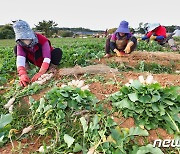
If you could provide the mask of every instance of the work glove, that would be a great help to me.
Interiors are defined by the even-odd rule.
[[[19,81],[20,85],[24,87],[27,86],[27,85],[30,81],[29,76],[28,78],[27,72],[25,68],[26,67],[20,66],[19,66],[17,70],[18,70],[18,72],[20,79]]]
[[[47,72],[47,71],[49,67],[49,63],[43,62],[40,69],[38,73],[37,73],[32,77],[31,82],[36,82],[34,81],[38,80],[39,76],[40,78],[41,76],[42,75]]]
[[[142,38],[138,38],[137,40],[138,42],[142,40]]]
[[[150,40],[155,40],[156,38],[156,36],[152,35],[150,38]]]
[[[130,41],[129,43],[128,41],[128,45],[127,43],[125,50],[124,48],[124,52],[128,54],[129,53],[131,52],[131,48],[134,44],[134,42]]]
[[[119,50],[116,49],[112,50],[115,52],[118,57],[122,56]]]
[[[125,55],[124,51],[120,51],[116,49],[112,50],[117,53],[115,54],[119,57],[121,57]]]

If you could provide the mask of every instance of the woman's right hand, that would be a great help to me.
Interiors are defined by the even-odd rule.
[[[30,81],[30,80],[27,74],[22,74],[20,77],[20,81],[19,81],[21,86],[26,87]]]

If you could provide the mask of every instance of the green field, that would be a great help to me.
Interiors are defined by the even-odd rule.
[[[56,75],[42,85],[36,84],[30,84],[24,88],[20,87],[16,67],[16,58],[13,52],[13,48],[15,44],[14,40],[0,40],[0,140],[0,153],[11,153],[38,153],[39,148],[43,149],[44,153],[57,154],[71,153],[84,154],[102,153],[107,154],[143,154],[147,153],[158,154],[175,154],[180,152],[179,147],[171,147],[163,148],[153,147],[153,137],[165,140],[164,136],[173,139],[180,140],[180,119],[179,115],[180,107],[180,86],[179,82],[180,74],[175,74],[179,66],[180,62],[178,58],[179,51],[175,52],[176,56],[173,57],[172,51],[168,48],[161,47],[155,42],[148,44],[145,42],[139,42],[137,50],[134,55],[128,58],[123,58],[119,60],[115,57],[109,60],[103,58],[106,38],[55,38],[50,40],[53,46],[61,48],[63,52],[63,57],[59,69],[60,72],[62,68],[70,68],[79,65],[83,67],[103,62],[112,68],[117,68],[119,73],[113,74],[109,73],[103,74],[88,74],[65,76]],[[140,56],[136,59],[142,60],[136,66],[133,62],[137,52],[140,55],[144,52],[145,58],[154,55],[155,59],[159,56],[162,51],[164,58],[169,57],[169,66],[161,65],[162,61],[146,61]],[[160,83],[148,83],[147,80],[144,84],[138,80],[138,76],[142,75],[145,79],[150,73],[162,82]],[[13,106],[13,111],[4,106],[13,96],[15,99]],[[27,72],[31,78],[38,69],[32,65],[32,69]],[[84,90],[80,84],[88,85],[88,89]],[[165,80],[169,80],[167,86],[160,85],[168,82]],[[125,85],[128,79],[133,79],[129,83]],[[125,123],[133,119],[133,123]],[[132,65],[128,65],[128,62],[132,62]],[[180,40],[177,39],[177,45]],[[80,82],[76,80],[84,80]]]

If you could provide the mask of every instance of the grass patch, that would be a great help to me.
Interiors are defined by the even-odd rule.
[[[134,67],[130,66],[126,63],[122,62],[124,63],[109,62],[108,65],[109,66],[112,68],[117,68],[119,72],[126,72],[131,71],[140,72],[138,71],[143,72],[150,72],[154,74],[158,74],[165,73],[171,74],[174,73],[174,66],[175,65],[171,64],[168,66],[161,65],[156,63],[147,63],[143,61],[142,61]]]
[[[135,65],[135,70],[137,70],[143,72],[150,72],[154,74],[166,73],[171,74],[174,72],[173,67],[174,67],[173,65],[169,66],[166,66],[155,63],[147,63],[143,61],[141,61],[136,67]]]

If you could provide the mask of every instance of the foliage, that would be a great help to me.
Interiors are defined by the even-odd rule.
[[[4,145],[3,144],[7,142],[8,138],[8,135],[9,131],[11,128],[10,124],[12,120],[12,115],[10,114],[4,114],[6,115],[1,114],[0,119],[0,147]]]
[[[5,25],[1,27],[0,28],[0,39],[11,39],[15,37],[14,31],[13,30],[12,25],[8,24],[6,25]]]
[[[79,38],[75,39],[71,38],[65,38],[61,39],[57,38],[55,39],[51,39],[51,41],[54,47],[60,47],[63,51],[63,57],[61,62],[60,67],[71,67],[76,65],[87,66],[87,65],[92,64],[91,59],[99,58],[103,56],[104,54],[104,39],[97,39],[93,38],[89,39],[83,39]],[[4,41],[4,39],[0,45],[7,46],[9,47],[0,47],[0,85],[1,85],[5,83],[11,78],[12,74],[15,74],[16,70],[16,58],[13,52],[13,45],[15,45],[15,41],[13,40],[8,40]]]
[[[148,23],[145,23],[141,22],[140,21],[139,26],[136,30],[137,33],[145,34],[147,32],[147,28],[146,30]]]
[[[129,66],[128,63],[124,62],[119,63],[117,62],[108,62],[108,64],[111,68],[115,68],[118,69],[119,72],[124,72],[133,71],[140,72],[138,71],[143,72],[150,72],[156,74],[162,73],[166,73],[170,74],[174,72],[174,66],[175,65],[171,64],[168,66],[161,65],[156,63],[147,63],[143,61],[140,61],[138,64],[133,67],[134,66]]]
[[[162,88],[158,83],[147,85],[141,84],[138,80],[134,80],[129,87],[125,86],[124,86],[117,92],[113,94],[110,98],[111,102],[112,100],[112,105],[117,109],[122,111],[123,115],[126,117],[132,117],[136,120],[135,121],[138,126],[145,126],[148,130],[158,128],[156,127],[161,127],[168,130],[168,132],[173,133],[174,131],[178,131],[177,127],[178,126],[179,127],[180,126],[178,114],[179,112],[180,106],[179,101],[180,103],[180,96],[178,92],[179,88],[180,87],[176,87]],[[175,121],[177,122],[177,126],[172,122]],[[170,116],[173,120],[173,121],[170,118]]]
[[[44,141],[43,145],[48,152],[53,153],[72,153],[81,152],[85,153],[95,151],[98,153],[116,154],[114,153],[127,153],[131,154],[149,152],[160,153],[160,150],[156,148],[152,148],[152,145],[145,145],[139,148],[137,141],[133,138],[136,136],[146,136],[148,135],[146,130],[139,127],[131,128],[130,129],[118,127],[112,118],[111,112],[106,113],[103,105],[104,101],[96,104],[97,100],[91,92],[87,91],[82,91],[77,88],[67,87],[61,88],[55,87],[48,92],[43,97],[36,101],[29,97],[31,106],[29,111],[25,96],[36,94],[41,90],[47,87],[47,85],[40,86],[36,84],[32,84],[22,89],[18,85],[18,80],[11,82],[6,82],[13,76],[16,78],[15,56],[13,56],[13,45],[15,44],[14,40],[1,40],[0,49],[0,83],[5,85],[1,87],[2,96],[0,96],[0,111],[4,116],[8,111],[3,108],[3,106],[10,97],[15,95],[16,99],[14,109],[12,114],[13,118],[10,124],[7,124],[8,128],[3,139],[3,144],[8,140],[7,136],[11,126],[14,129],[20,130],[30,125],[34,125],[34,128],[31,133],[32,136],[38,135],[46,137],[51,137],[48,143]],[[130,87],[122,87],[119,93],[123,94],[112,99],[115,110],[120,108],[115,104],[121,104],[121,97],[123,96],[133,103],[134,107],[138,107],[144,109],[143,114],[139,115],[140,110],[136,109],[127,111],[123,114],[133,115],[136,120],[136,123],[142,127],[142,122],[146,128],[150,129],[149,123],[153,125],[157,125],[166,129],[171,133],[176,131],[179,132],[179,118],[175,115],[179,110],[179,99],[178,88],[173,87],[167,88],[163,88],[156,84],[152,85],[142,85],[139,87],[137,83]],[[104,52],[105,39],[100,39],[90,38],[86,39],[78,38],[75,39],[71,38],[58,38],[54,39],[50,39],[54,47],[60,47],[63,51],[63,58],[60,67],[69,67],[77,65],[85,66],[93,63],[93,59],[97,59],[103,56]],[[167,70],[154,64],[146,67],[146,63],[142,62],[139,68],[142,71],[155,67],[154,71],[156,70]],[[137,69],[126,66],[126,62],[119,66],[112,62],[112,67],[117,67],[124,71]],[[87,82],[92,84],[93,81],[99,81],[103,83],[107,80],[98,75]],[[30,76],[38,70],[34,70],[27,72]],[[50,81],[51,87],[57,83],[54,80]],[[124,106],[119,109],[124,112],[128,106]],[[150,98],[147,96],[151,96],[151,103],[146,103]],[[64,77],[64,83],[70,78]],[[136,94],[131,93],[138,93],[138,100],[136,100]],[[14,135],[12,139],[17,139],[18,137]],[[62,79],[58,82],[62,83]],[[150,117],[152,113],[154,117]],[[29,137],[27,133],[25,136]]]
[[[116,123],[108,116],[101,112],[98,115],[99,110],[97,105],[95,105],[97,101],[95,97],[88,91],[82,91],[78,88],[74,88],[67,86],[62,88],[55,87],[47,93],[44,97],[40,98],[40,101],[34,101],[31,97],[30,100],[32,116],[32,123],[39,126],[38,133],[41,135],[46,136],[50,135],[55,137],[51,139],[52,143],[47,150],[53,152],[81,152],[86,153],[95,151],[109,153],[121,153],[125,154],[132,151],[132,144],[136,145],[137,152],[139,148],[136,142],[133,141],[134,136],[148,136],[148,132],[138,127],[127,129],[129,128],[122,128],[118,127]],[[88,113],[82,116],[82,111],[86,111]]]
[[[87,40],[79,38],[77,39],[70,38],[66,38],[62,40],[62,47],[63,55],[62,60],[61,67],[71,67],[77,65],[86,66],[93,63],[92,60],[93,59],[97,59],[103,56],[104,54],[104,46],[102,43],[103,40],[96,39],[92,38]],[[66,42],[63,42],[64,41]]]
[[[128,64],[124,62],[120,63],[114,62],[108,62],[108,65],[112,68],[117,68],[118,70],[118,71],[122,72],[120,71],[125,71],[126,72],[135,70],[133,67],[129,66],[128,65]]]
[[[139,41],[138,43],[137,50],[144,51],[163,51],[163,47],[156,42],[158,41],[153,41],[149,42],[145,41]]]
[[[58,31],[70,31],[74,33],[83,33],[81,34],[86,33],[102,33],[105,31],[97,30],[93,30],[85,28],[80,27],[76,28],[68,28],[64,27],[62,28],[58,28]]]
[[[141,61],[136,67],[135,69],[140,71],[143,72],[147,71],[155,74],[163,73],[167,73],[170,74],[173,72],[173,66],[165,66],[155,63],[147,63],[143,61]]]
[[[44,21],[40,22],[36,25],[35,24],[35,29],[39,31],[44,32],[45,36],[50,37],[54,34],[54,30],[58,24],[57,25],[54,21],[50,20],[48,21],[42,20]]]
[[[71,139],[70,135],[71,136],[75,136],[79,134],[77,133],[81,133],[81,127],[78,123],[73,117],[73,112],[77,111],[86,110],[90,110],[96,104],[98,100],[87,90],[83,91],[78,88],[75,88],[67,86],[63,88],[61,88],[55,87],[48,92],[45,96],[45,97],[40,99],[40,101],[35,101],[31,99],[30,99],[32,115],[32,123],[38,125],[36,124],[41,124],[41,126],[39,134],[41,135],[50,134],[54,133],[55,135],[54,144],[58,144],[62,145],[59,149],[65,148],[66,149],[67,148],[65,144],[63,144],[62,138],[65,138],[65,142],[70,146],[71,145],[67,140]]]
[[[172,38],[175,40],[176,41],[180,41],[180,36],[176,36]]]
[[[61,31],[59,32],[60,36],[65,37],[72,37],[74,33],[70,31]]]
[[[1,85],[7,82],[7,78],[8,79],[10,78],[12,73],[15,73],[15,56],[12,54],[14,54],[10,47],[4,48],[0,47],[0,85]]]
[[[118,28],[110,28],[112,29],[108,29],[108,34],[110,34],[114,33],[117,29]]]
[[[172,26],[165,26],[167,32],[170,33],[175,32],[173,31],[177,28],[176,27],[175,25],[170,25]]]

